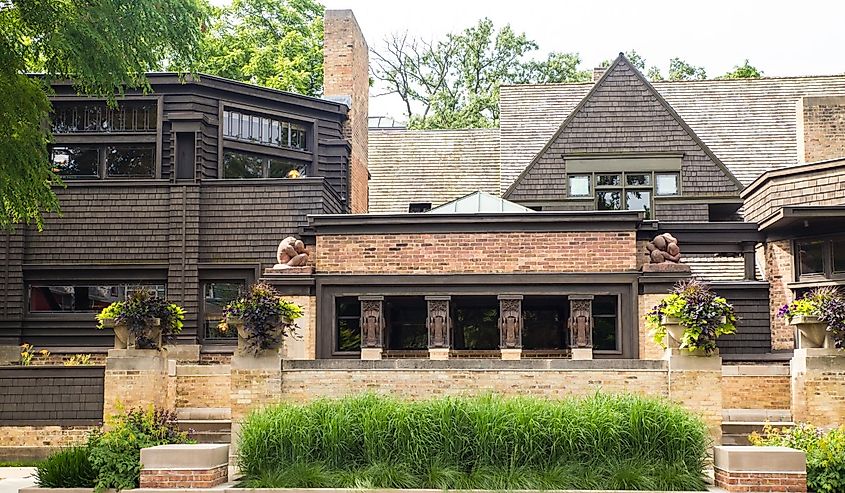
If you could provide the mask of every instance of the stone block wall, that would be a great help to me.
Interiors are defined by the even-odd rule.
[[[826,96],[824,97],[805,97],[800,100],[798,106],[798,126],[799,160],[808,163],[845,157],[845,96]]]
[[[176,369],[176,383],[175,406],[179,408],[228,408],[230,404],[230,365],[178,365]]]
[[[779,308],[793,300],[793,293],[787,285],[794,280],[794,260],[791,240],[768,241],[765,245],[765,272],[766,278],[769,282],[769,305],[772,349],[776,350],[783,349],[793,349],[795,345],[793,327],[787,324],[785,320],[776,316]]]
[[[776,410],[791,409],[790,375],[788,366],[756,365],[731,365],[722,367],[722,383],[721,387],[722,399],[722,404],[725,409],[769,409]]]
[[[830,352],[824,353],[829,350],[797,349],[792,360],[792,379],[791,383],[792,413],[794,421],[808,422],[818,427],[834,427],[842,424],[845,413],[845,355]]]
[[[152,406],[168,409],[175,408],[176,386],[171,380],[176,377],[176,360],[166,360],[166,353],[155,350],[113,350],[109,351],[105,373],[103,413],[106,418],[127,409]]]
[[[302,307],[304,312],[302,317],[296,321],[297,328],[292,336],[286,338],[284,342],[283,355],[284,359],[316,359],[316,340],[317,336],[316,325],[316,296],[284,296],[289,301],[295,303]]]
[[[686,370],[680,371],[670,370],[668,377],[668,395],[671,400],[700,415],[707,425],[711,435],[716,443],[721,443],[721,429],[723,404],[721,392],[715,391],[721,387],[721,370],[719,362],[716,369]],[[684,358],[696,358],[690,356]],[[706,391],[710,388],[714,391]]]
[[[638,264],[635,231],[604,232],[444,233],[404,233],[367,235],[366,240],[354,235],[320,235],[317,239],[316,270],[323,274],[421,274],[468,273],[572,272],[617,272],[634,270]]]

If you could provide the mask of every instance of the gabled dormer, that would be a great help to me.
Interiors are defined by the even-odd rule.
[[[531,207],[546,210],[645,210],[648,217],[668,220],[701,221],[729,219],[742,203],[738,195],[743,186],[631,63],[621,53],[537,155],[504,194],[504,198]]]

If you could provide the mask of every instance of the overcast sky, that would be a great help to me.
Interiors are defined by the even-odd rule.
[[[352,9],[371,48],[379,48],[385,36],[393,32],[404,32],[430,39],[474,25],[482,17],[490,17],[497,27],[509,23],[518,32],[524,32],[540,46],[540,55],[551,51],[578,52],[581,56],[583,69],[589,69],[606,59],[613,59],[618,52],[634,49],[645,58],[648,65],[657,64],[666,74],[669,58],[680,57],[697,66],[705,66],[709,78],[723,74],[747,59],[767,76],[819,75],[845,73],[845,57],[842,52],[845,47],[845,2],[833,0],[770,1],[724,0],[684,1],[621,0],[581,1],[497,0],[321,0],[330,9]],[[399,118],[403,109],[394,95],[371,99],[370,115],[389,115]]]

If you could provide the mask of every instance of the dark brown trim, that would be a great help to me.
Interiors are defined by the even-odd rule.
[[[553,212],[445,214],[414,213],[400,214],[342,214],[308,215],[309,225],[320,235],[387,233],[509,232],[536,232],[633,231],[643,219],[643,213],[638,211],[555,211]]]

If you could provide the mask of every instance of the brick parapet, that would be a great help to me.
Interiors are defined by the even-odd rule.
[[[372,234],[365,237],[354,235],[322,235],[317,238],[317,271],[322,274],[435,274],[458,273],[595,272],[618,272],[635,270],[637,263],[636,235],[634,231],[586,232],[437,233],[406,233]]]

